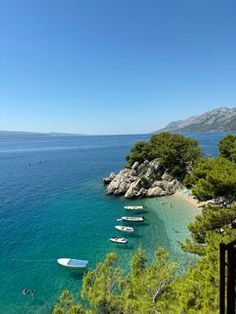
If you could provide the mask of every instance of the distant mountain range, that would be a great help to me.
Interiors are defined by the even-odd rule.
[[[221,108],[215,109],[207,112],[200,115],[193,116],[187,119],[183,120],[174,121],[170,122],[167,126],[151,133],[156,133],[161,131],[180,132],[209,132],[232,131],[236,131],[236,108],[229,108],[223,107]],[[46,133],[36,132],[11,131],[0,130],[0,136],[22,135],[31,136],[35,135],[44,136],[84,136],[87,134],[76,134],[53,132]]]
[[[159,130],[155,132],[163,131],[167,131],[178,132],[178,131],[185,132],[203,132],[232,131],[236,131],[236,108],[228,108],[225,107],[212,110],[200,115],[191,117],[185,120],[172,121],[164,129]]]

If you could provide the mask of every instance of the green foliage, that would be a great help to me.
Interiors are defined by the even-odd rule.
[[[125,157],[128,162],[128,166],[132,166],[135,161],[142,162],[145,160],[149,160],[150,150],[151,152],[151,147],[149,143],[144,141],[139,141],[141,142],[137,142],[131,149],[131,153]]]
[[[72,295],[70,294],[68,290],[64,290],[61,295],[59,301],[59,303],[55,305],[53,312],[55,314],[89,314],[88,312],[86,313],[85,311],[79,303],[74,303],[74,299]]]
[[[184,136],[179,134],[174,134],[166,132],[161,132],[163,133],[153,135],[150,140],[151,145],[152,149],[151,154],[152,158],[159,158],[167,167],[173,169],[175,165],[181,167],[179,168],[185,167],[188,163],[196,160],[201,154],[201,150],[196,140]]]
[[[197,242],[204,243],[206,235],[208,231],[214,231],[218,233],[222,233],[222,229],[236,228],[236,205],[232,205],[230,208],[214,207],[209,206],[204,208],[202,211],[202,215],[198,215],[195,222],[189,225],[189,229],[191,232],[194,238]]]
[[[205,248],[205,253],[203,258],[198,261],[196,267],[192,267],[182,278],[182,280],[177,279],[172,286],[173,292],[172,296],[174,305],[176,305],[176,313],[213,313],[218,313],[219,270],[218,259],[219,261],[219,244],[224,238],[218,234],[211,233],[206,237],[207,244]]]
[[[174,275],[176,268],[176,264],[169,262],[169,255],[164,249],[160,248],[155,255],[155,260],[150,266],[146,265],[147,260],[144,251],[139,248],[133,256],[131,263],[131,271],[125,276],[121,276],[121,271],[115,265],[117,257],[114,253],[108,254],[104,262],[97,265],[96,269],[90,271],[83,277],[83,285],[81,293],[81,297],[87,301],[90,309],[84,310],[79,303],[74,303],[72,297],[66,290],[60,298],[60,303],[55,306],[54,310],[54,314],[63,314],[65,313],[72,314],[75,309],[80,313],[121,314],[125,313],[130,314],[135,313],[152,314],[156,313],[159,306],[159,300],[162,300],[169,287],[170,283],[175,279]]]
[[[178,134],[173,134],[166,132],[161,132],[161,133],[153,135],[150,140],[150,142],[139,142],[132,147],[130,154],[126,156],[126,160],[128,161],[128,165],[131,166],[136,161],[143,162],[144,160],[148,160],[159,159],[168,170],[171,175],[184,178],[188,167],[194,163],[201,155],[201,150],[198,146],[197,141],[191,138],[188,138]]]
[[[194,169],[192,175],[188,175],[185,177],[184,184],[193,187],[192,192],[198,199],[202,201],[207,200],[218,197],[222,197],[226,199],[236,199],[236,136],[229,134],[222,139],[219,143],[219,157],[215,158],[204,158],[198,159],[194,166]]]
[[[207,158],[199,160],[196,164],[191,178],[187,180],[187,183],[190,183],[194,186],[192,190],[193,193],[198,199],[203,201],[218,197],[223,197],[227,199],[234,198],[236,197],[236,165],[227,159],[222,157],[218,157],[213,159]]]
[[[109,253],[106,258],[104,262],[97,265],[96,269],[90,271],[84,276],[83,281],[83,285],[81,293],[82,298],[87,300],[92,307],[96,313],[119,313],[119,295],[117,294],[118,286],[119,281],[121,277],[121,272],[119,268],[114,267],[117,260],[117,257],[115,253]]]
[[[236,230],[234,229],[225,228],[223,233],[211,231],[206,232],[204,250],[204,257],[197,262],[197,266],[190,269],[188,273],[184,276],[182,281],[177,283],[173,290],[177,291],[175,298],[180,307],[178,313],[218,313],[219,299],[219,248],[220,242],[230,242],[236,238]]]
[[[194,184],[194,179],[192,175],[188,174],[187,174],[184,179],[183,182],[183,183],[187,188],[191,188]]]
[[[140,179],[144,184],[148,183],[148,179],[143,175],[141,177],[140,175]]]
[[[189,229],[191,233],[192,239],[185,241],[187,242],[181,246],[186,251],[195,253],[201,255],[205,254],[206,242],[206,238],[209,232],[213,232],[216,234],[223,235],[228,231],[226,230],[236,229],[236,204],[234,203],[228,208],[224,208],[217,206],[213,206],[209,205],[204,207],[201,215],[197,215],[194,222],[189,225]]]
[[[156,313],[159,306],[157,302],[161,299],[168,289],[169,285],[174,279],[174,275],[176,268],[176,263],[169,263],[169,255],[164,249],[160,248],[155,255],[155,261],[149,266],[145,266],[146,258],[143,250],[139,249],[134,255],[132,259],[130,272],[119,285],[121,285],[124,308],[124,313]]]
[[[228,134],[220,141],[218,146],[219,148],[221,158],[222,157],[224,157],[230,160],[231,161],[236,162],[236,136],[232,135],[233,134]]]
[[[182,246],[183,250],[188,252],[200,255],[202,258],[198,260],[196,267],[192,267],[183,277],[181,281],[176,281],[172,287],[175,294],[175,301],[177,305],[177,309],[176,313],[218,313],[219,295],[219,248],[220,242],[230,242],[236,238],[236,204],[232,204],[229,208],[224,208],[217,206],[211,206],[209,205],[203,208],[201,215],[196,216],[195,222],[189,225],[189,229],[191,232],[191,239],[188,239]]]

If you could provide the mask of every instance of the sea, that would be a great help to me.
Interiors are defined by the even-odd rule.
[[[79,300],[83,272],[64,268],[56,263],[57,258],[67,257],[88,260],[88,269],[94,268],[96,264],[103,261],[107,253],[112,251],[118,254],[118,264],[126,273],[129,269],[131,256],[138,247],[142,247],[146,252],[149,262],[153,262],[155,250],[160,246],[168,250],[171,260],[178,262],[181,270],[195,262],[195,256],[181,251],[179,243],[189,236],[188,226],[199,213],[199,209],[175,197],[130,200],[126,200],[122,197],[105,196],[105,188],[101,179],[112,172],[121,170],[125,163],[124,157],[128,154],[132,145],[138,141],[150,139],[150,135],[116,135],[112,136],[30,135],[23,134],[17,135],[1,134],[0,139],[0,286],[0,313],[14,314],[39,313],[51,313],[54,305],[63,289],[69,289]],[[146,217],[146,222],[137,226],[134,234],[127,235],[129,241],[128,245],[120,245],[109,242],[109,237],[120,234],[113,226],[123,223],[117,220],[123,215],[127,215],[124,205],[145,205],[145,211],[141,214]],[[184,134],[197,139],[205,155],[213,156],[218,154],[217,143],[226,133],[188,133]],[[34,290],[36,295],[22,295],[24,289]]]

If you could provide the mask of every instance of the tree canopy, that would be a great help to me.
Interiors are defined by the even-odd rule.
[[[107,314],[111,313],[120,314],[127,313],[131,314],[138,313],[156,313],[159,306],[157,301],[163,299],[163,295],[168,291],[170,283],[173,282],[176,268],[176,264],[169,262],[169,255],[164,249],[159,248],[155,255],[155,261],[150,265],[146,265],[147,259],[143,250],[140,247],[134,254],[132,259],[130,272],[126,275],[122,275],[121,270],[116,265],[117,256],[113,253],[108,254],[103,263],[99,263],[95,269],[90,271],[84,276],[81,297],[88,302],[89,306],[84,309],[81,304],[73,302],[73,297],[65,290],[60,297],[60,302],[54,307],[54,314],[63,314],[67,313],[71,314],[96,313]]]
[[[132,166],[132,164],[136,161],[142,162],[146,160],[150,161],[154,159],[159,159],[172,175],[183,178],[185,175],[189,166],[192,166],[195,161],[201,156],[201,150],[196,140],[184,136],[179,134],[174,134],[167,132],[162,132],[152,136],[149,142],[142,141],[135,144],[131,149],[131,153],[125,157],[128,162],[128,166]]]
[[[219,148],[220,156],[228,159],[231,161],[236,162],[236,136],[232,135],[233,134],[228,134],[220,141],[218,146]]]
[[[191,180],[193,187],[192,192],[196,195],[199,200],[207,200],[218,197],[232,198],[236,198],[236,165],[229,160],[222,157],[211,159],[208,158],[200,160],[195,166]]]

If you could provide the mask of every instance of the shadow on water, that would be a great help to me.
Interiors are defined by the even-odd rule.
[[[129,243],[129,244],[122,246],[118,246],[117,244],[116,249],[119,250],[131,250],[131,252],[134,248],[134,246]]]
[[[76,280],[80,280],[82,279],[84,275],[88,270],[87,271],[83,270],[73,270],[70,275],[72,277]]]
[[[130,210],[126,210],[124,211],[126,214],[126,216],[135,216],[139,215],[139,216],[143,214],[147,214],[148,212],[149,211],[144,209],[142,210],[135,211],[133,210],[134,211]]]
[[[146,220],[145,222],[143,222],[139,224],[137,224],[135,225],[136,229],[150,226],[150,222],[149,224]]]
[[[127,234],[126,237],[129,238],[142,238],[142,235],[135,233],[129,233],[131,234]]]
[[[147,226],[151,224],[145,219],[143,222],[139,222],[127,221],[122,221],[122,224],[123,222],[125,226],[131,225],[132,227],[137,228]]]

